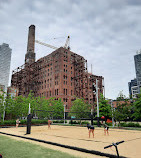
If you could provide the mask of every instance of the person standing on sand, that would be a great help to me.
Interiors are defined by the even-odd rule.
[[[94,138],[94,126],[92,125],[87,124],[87,126],[89,133],[89,139],[90,137],[90,133],[92,133],[93,134],[93,138]]]
[[[16,121],[16,129],[18,127],[20,122],[18,118]]]
[[[48,129],[51,129],[50,124],[51,126],[52,121],[50,120],[48,120]]]
[[[109,128],[108,125],[107,125],[103,123],[100,123],[103,125],[104,129],[104,134],[105,136],[107,132],[107,135],[109,135],[109,131],[108,133]]]

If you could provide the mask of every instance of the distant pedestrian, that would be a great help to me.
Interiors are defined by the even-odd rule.
[[[90,133],[92,133],[94,139],[94,126],[92,125],[87,124],[87,126],[89,133],[89,139],[90,137]]]
[[[0,158],[2,158],[2,155],[0,153]]]
[[[16,129],[18,127],[20,122],[18,118],[16,121]]]
[[[108,125],[103,123],[102,124],[104,128],[104,135],[106,135],[106,132],[108,136],[109,134],[109,130],[108,132],[109,128]]]
[[[48,120],[48,129],[51,129],[50,124],[51,126],[52,121],[50,120]]]

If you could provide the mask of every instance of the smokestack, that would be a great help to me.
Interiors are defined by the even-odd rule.
[[[29,28],[28,36],[27,51],[26,55],[25,56],[25,63],[29,63],[30,64],[34,62],[35,62],[35,52],[34,54],[35,46],[35,26],[33,25],[32,24]]]

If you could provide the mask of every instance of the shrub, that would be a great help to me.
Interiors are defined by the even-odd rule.
[[[97,121],[92,123],[95,125],[97,125]],[[101,121],[100,124],[101,126]]]
[[[127,127],[127,123],[120,123],[120,126],[123,127]]]
[[[141,127],[141,125],[139,123],[135,123],[129,122],[131,123],[127,123],[123,122],[125,123],[120,123],[120,126],[123,127]]]
[[[54,120],[53,123],[64,123],[64,120]],[[66,123],[67,123],[66,119],[65,122]]]
[[[16,125],[16,121],[14,120],[5,120],[5,121],[0,123],[0,125]]]
[[[4,126],[11,125],[16,125],[16,120],[5,120],[4,122],[0,122],[0,125],[6,125]],[[38,120],[32,119],[31,124],[48,124],[48,120]],[[20,125],[26,125],[27,121],[28,120],[20,120]]]
[[[31,123],[32,121],[32,124],[48,124],[48,120],[42,120],[34,119],[36,120],[32,119]]]
[[[141,127],[139,124],[140,123],[128,123],[128,125],[127,123],[128,127]]]
[[[78,122],[76,121],[74,121],[72,120],[72,124],[80,124],[79,120]],[[71,124],[71,121],[69,121],[69,124]]]
[[[83,125],[85,125],[89,123],[88,121],[85,121],[80,123]]]

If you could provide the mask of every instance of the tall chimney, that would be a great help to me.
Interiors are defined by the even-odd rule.
[[[27,51],[26,55],[25,56],[25,63],[31,64],[31,63],[35,62],[35,55],[34,51],[35,47],[35,26],[33,25],[32,24],[29,28],[28,36]]]

